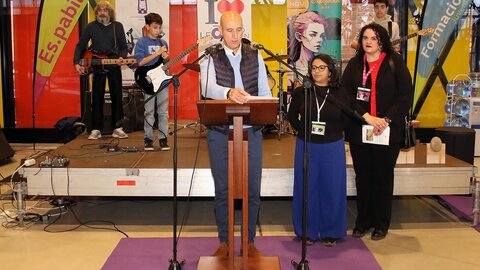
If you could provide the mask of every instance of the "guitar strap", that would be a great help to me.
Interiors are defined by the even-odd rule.
[[[113,20],[112,24],[113,22],[113,26],[114,42],[114,48],[113,52],[118,56],[118,50],[116,36],[115,26],[115,22]]]
[[[390,38],[392,35],[392,21],[388,21],[388,31]]]

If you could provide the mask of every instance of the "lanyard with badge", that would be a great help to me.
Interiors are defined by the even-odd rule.
[[[362,87],[358,87],[357,90],[356,99],[362,101],[369,102],[370,100],[371,89],[365,87],[368,76],[374,71],[376,67],[378,62],[375,62],[375,64],[368,71],[367,73],[366,68],[367,64],[366,61],[366,57],[364,54],[363,63],[364,61],[364,66],[362,76]]]
[[[311,133],[317,135],[325,135],[326,123],[327,122],[321,122],[320,119],[320,114],[323,107],[327,99],[329,92],[329,87],[326,92],[326,94],[323,101],[321,105],[319,107],[319,104],[317,96],[315,89],[314,91],[316,104],[317,112],[317,121],[312,121],[312,124]],[[315,86],[314,89],[316,88]]]

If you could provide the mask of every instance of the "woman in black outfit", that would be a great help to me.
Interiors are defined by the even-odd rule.
[[[349,62],[342,77],[342,85],[348,93],[348,97],[351,108],[357,111],[373,129],[374,135],[380,135],[389,127],[390,132],[388,145],[368,144],[366,139],[362,140],[362,123],[353,120],[346,130],[345,138],[349,142],[356,178],[357,204],[357,216],[353,233],[353,237],[363,237],[369,229],[374,228],[371,237],[374,241],[385,238],[390,225],[394,183],[394,169],[404,135],[405,117],[410,107],[413,94],[413,89],[411,76],[400,55],[393,51],[387,31],[380,25],[373,23],[363,27],[359,36],[358,43],[361,45],[357,53]]]
[[[288,119],[292,126],[298,133],[295,150],[293,212],[293,221],[295,232],[299,239],[302,234],[303,177],[303,151],[305,143],[304,136],[306,131],[309,138],[309,163],[307,205],[307,245],[319,240],[324,246],[334,246],[339,239],[346,237],[346,173],[345,150],[343,134],[345,118],[341,110],[332,102],[333,98],[340,99],[339,77],[332,58],[324,53],[314,57],[308,64],[308,73],[312,80],[314,85],[310,92],[308,106],[309,112],[305,118],[304,110],[305,106],[304,101],[305,90],[302,86],[294,91],[288,114]],[[309,129],[305,131],[305,121],[309,124]]]

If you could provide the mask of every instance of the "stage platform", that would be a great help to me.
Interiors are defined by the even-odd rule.
[[[59,156],[67,157],[70,161],[67,168],[39,168],[40,162],[44,161],[45,156],[38,159],[35,166],[26,168],[20,171],[26,177],[29,195],[92,196],[153,196],[168,197],[173,195],[173,137],[168,136],[171,151],[159,151],[157,141],[155,152],[143,152],[143,131],[129,133],[129,139],[118,140],[106,135],[96,141],[87,140],[87,135],[83,135],[47,154],[50,159]],[[474,166],[447,155],[445,165],[426,165],[425,145],[421,144],[415,148],[415,164],[397,164],[395,171],[395,195],[426,195],[471,194],[471,179],[474,174]],[[178,131],[178,196],[214,197],[214,185],[210,169],[206,138],[203,132],[199,139],[199,132],[186,128]],[[263,173],[261,195],[265,197],[276,197],[291,196],[293,189],[293,171],[295,136],[288,134],[282,134],[279,141],[277,133],[264,136]],[[356,195],[353,167],[347,164],[347,195]],[[111,153],[108,149],[116,146],[117,151]],[[196,163],[195,174],[191,174]]]

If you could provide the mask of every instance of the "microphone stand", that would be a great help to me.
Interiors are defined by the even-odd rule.
[[[305,90],[304,101],[304,116],[305,114],[304,133],[303,166],[303,194],[302,217],[302,256],[300,261],[298,262],[292,259],[291,263],[296,270],[309,270],[309,263],[306,257],[306,249],[307,205],[308,199],[307,197],[308,193],[309,159],[310,133],[310,116],[311,106],[307,106],[310,102],[310,97],[313,84],[309,76],[306,76],[302,74],[294,67],[283,60],[275,54],[260,44],[256,44],[252,46],[264,51],[273,58],[287,67],[297,75],[302,78],[303,83],[302,83]],[[344,111],[352,115],[359,120],[365,123],[365,119],[357,112],[338,100],[332,96],[329,96],[330,100],[343,111]]]
[[[177,132],[176,128],[173,133],[173,142],[174,140],[173,149],[173,253],[168,270],[180,270],[182,269],[181,265],[185,264],[185,260],[180,261],[182,262],[177,261],[177,220],[178,205],[177,198],[177,167],[178,161]],[[146,100],[145,99],[144,104],[146,103],[158,94],[161,90],[168,91],[169,84],[173,84],[174,88],[174,126],[176,126],[178,118],[177,116],[178,106],[178,87],[180,86],[179,77],[185,73],[189,68],[184,68],[180,73],[173,75],[171,79],[162,87]],[[207,55],[204,53],[193,62],[190,64],[194,64],[200,61],[200,60]]]
[[[306,239],[307,211],[307,206],[308,182],[309,160],[309,155],[308,157],[310,139],[309,132],[310,123],[306,120],[304,124],[304,138],[303,161],[303,194],[302,217],[302,255],[301,260],[297,263],[293,258],[290,263],[298,270],[309,270],[309,263],[306,257]],[[275,54],[261,45],[258,44],[253,46],[264,51],[278,62],[283,64],[300,77],[301,77],[303,82],[303,86],[305,90],[304,100],[305,104],[304,109],[304,115],[307,116],[311,108],[306,105],[309,100],[310,93],[313,85],[310,78],[302,74],[295,68],[283,60]],[[305,117],[308,119],[310,117]]]

